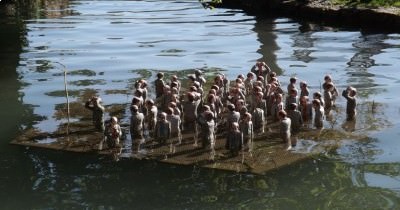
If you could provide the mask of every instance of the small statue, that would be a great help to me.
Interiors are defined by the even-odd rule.
[[[121,135],[122,137],[122,131],[120,126],[118,123],[118,119],[115,117],[111,117],[110,122],[107,124],[104,135],[105,135],[105,140],[108,146],[108,148],[116,148],[118,145],[119,147],[120,139]]]
[[[230,127],[231,127],[231,130],[229,131],[228,132],[226,140],[225,148],[229,150],[230,151],[232,155],[237,156],[238,154],[238,153],[242,147],[243,141],[243,135],[240,131],[239,129],[239,125],[237,122],[233,122]]]
[[[165,112],[161,112],[155,126],[154,135],[154,139],[160,144],[165,144],[167,141],[171,136],[171,123],[165,118],[167,118],[167,114]]]
[[[102,132],[104,131],[104,112],[105,108],[101,105],[101,101],[102,101],[100,97],[93,96],[93,97],[88,100],[85,104],[85,108],[86,108],[92,111],[92,120],[94,125],[96,129]]]
[[[278,116],[280,121],[280,136],[283,141],[287,146],[287,150],[291,150],[292,149],[291,136],[291,119],[287,117],[287,113],[283,110],[281,110],[278,112]]]
[[[138,106],[134,105],[133,104],[130,108],[132,115],[131,114],[130,125],[130,132],[131,136],[132,144],[137,143],[139,144],[144,138],[143,132],[144,128],[144,117],[143,113],[139,112],[139,110]]]
[[[346,98],[347,102],[346,107],[346,116],[347,114],[346,120],[349,121],[354,120],[356,115],[356,108],[357,102],[356,97],[357,91],[354,87],[350,86],[347,89],[342,92],[342,96]]]

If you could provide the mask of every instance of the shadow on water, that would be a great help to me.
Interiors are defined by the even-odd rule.
[[[22,155],[18,155],[21,151],[20,149],[9,145],[10,140],[16,137],[18,131],[21,127],[30,126],[30,122],[34,121],[33,108],[28,105],[23,104],[23,96],[19,91],[23,85],[19,80],[19,75],[16,71],[19,61],[19,56],[23,47],[27,42],[24,36],[25,29],[22,19],[14,17],[15,8],[11,5],[6,5],[0,2],[0,24],[2,28],[0,31],[0,91],[0,113],[1,119],[0,134],[1,132],[0,143],[0,198],[1,202],[6,204],[13,203],[17,203],[18,197],[29,179],[27,176],[21,177],[20,174],[25,174],[24,167],[32,164],[25,164],[26,158]]]
[[[23,47],[27,46],[26,31],[24,20],[30,18],[39,18],[40,8],[44,2],[46,6],[51,5],[62,5],[66,2],[59,4],[53,1],[2,1],[0,4],[0,23],[1,27],[0,34],[0,97],[0,113],[1,119],[0,134],[1,132],[0,143],[0,201],[5,205],[1,208],[15,209],[20,208],[24,205],[27,209],[30,204],[20,204],[21,198],[25,201],[29,201],[31,180],[30,174],[27,170],[35,165],[23,153],[23,149],[9,145],[9,142],[17,136],[20,130],[31,127],[35,122],[39,121],[43,118],[34,114],[34,107],[28,104],[24,104],[24,94],[19,90],[26,85],[20,81],[21,76],[16,69],[18,68]]]

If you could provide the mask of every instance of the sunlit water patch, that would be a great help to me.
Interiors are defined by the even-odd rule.
[[[227,69],[232,77],[235,73],[241,71],[240,66],[250,66],[249,61],[258,56],[252,48],[257,44],[255,36],[251,29],[255,19],[235,10],[204,10],[198,2],[194,1],[180,2],[170,1],[156,2],[134,1],[76,1],[71,4],[69,9],[74,11],[74,15],[51,19],[27,20],[29,43],[21,57],[25,64],[19,69],[27,83],[32,84],[23,90],[25,103],[36,104],[35,115],[50,116],[53,109],[51,104],[61,104],[64,99],[45,92],[62,92],[64,85],[62,70],[68,70],[67,85],[71,91],[86,89],[103,96],[105,104],[129,103],[132,92],[130,88],[133,80],[139,78],[129,71],[133,69],[153,69],[166,71],[187,68],[219,67]],[[50,132],[55,130],[58,122],[48,116],[46,120],[41,122],[36,125],[39,129]],[[110,89],[121,90],[128,90],[126,95],[108,94]],[[81,101],[90,95],[82,92],[78,97],[73,95],[72,101]],[[66,69],[61,66],[57,62],[64,64]],[[218,51],[212,50],[218,45]],[[148,6],[154,4],[153,8]]]

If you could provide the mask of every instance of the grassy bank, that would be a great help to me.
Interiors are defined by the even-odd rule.
[[[331,0],[333,4],[337,5],[341,5],[355,7],[355,6],[368,7],[399,7],[400,9],[400,0]]]

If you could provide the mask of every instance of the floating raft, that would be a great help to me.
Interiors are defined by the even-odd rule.
[[[84,123],[76,123],[69,127],[67,135],[65,127],[61,127],[58,131],[51,133],[40,132],[34,129],[29,129],[24,131],[15,139],[10,143],[17,145],[73,152],[84,153],[95,153],[101,155],[108,155],[122,159],[145,159],[154,160],[167,163],[182,165],[196,165],[202,167],[248,173],[261,174],[280,168],[311,157],[311,153],[292,151],[287,151],[285,145],[278,136],[277,128],[277,124],[268,125],[265,133],[257,135],[254,139],[251,150],[242,151],[236,156],[231,155],[224,147],[226,139],[221,136],[217,136],[215,151],[212,151],[208,148],[202,148],[200,141],[197,146],[192,134],[188,133],[183,134],[182,142],[179,145],[177,139],[170,139],[166,144],[161,145],[151,140],[147,140],[138,149],[137,145],[132,146],[130,139],[127,138],[121,142],[122,147],[115,149],[101,148],[102,134],[94,130],[90,124]],[[299,137],[303,139],[317,139],[317,141],[327,137],[341,139],[346,138],[346,136],[336,130],[331,130],[327,129],[319,132],[312,130],[305,131],[300,133]]]

